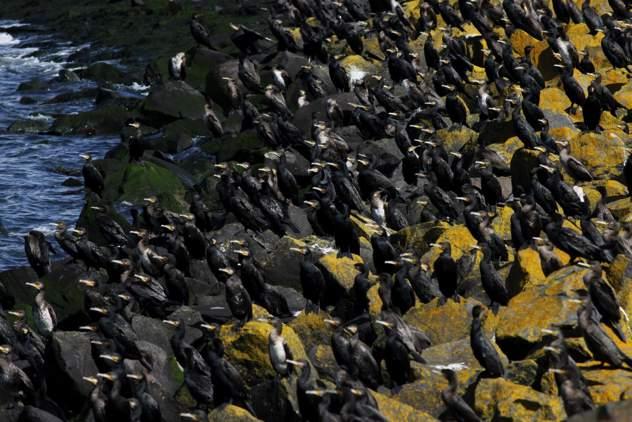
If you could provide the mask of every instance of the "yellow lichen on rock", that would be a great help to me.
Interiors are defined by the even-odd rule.
[[[503,158],[505,162],[509,164],[515,152],[524,147],[524,145],[517,136],[513,136],[508,139],[503,143],[489,145],[488,148],[496,152]]]
[[[543,110],[547,110],[554,111],[560,113],[564,113],[571,105],[570,101],[563,90],[559,88],[553,87],[549,87],[542,90],[540,94],[540,101],[539,105]]]
[[[583,162],[595,177],[604,177],[613,178],[619,174],[617,167],[623,164],[625,157],[625,150],[623,141],[615,137],[605,135],[592,132],[587,132],[579,135],[570,140],[570,153],[576,158]]]
[[[336,253],[329,253],[329,254],[322,256],[319,261],[322,267],[332,280],[334,280],[347,291],[352,287],[356,276],[359,272],[355,267],[355,265],[363,262],[361,257],[353,254],[353,258],[345,257],[338,257]]]
[[[495,379],[482,379],[475,391],[475,405],[477,413],[485,420],[526,421],[526,420],[539,421],[545,420],[558,421],[565,419],[565,412],[560,398],[541,393],[531,388],[510,382],[500,378]]]
[[[462,339],[469,336],[471,321],[471,309],[475,305],[480,303],[472,298],[461,298],[458,303],[450,299],[443,305],[439,305],[439,299],[436,299],[426,304],[418,303],[405,314],[404,320],[408,323],[421,330],[429,336],[433,345],[451,342]],[[497,323],[497,317],[488,311],[484,324],[485,332],[492,333]]]
[[[235,364],[249,384],[255,381],[276,376],[269,358],[268,343],[268,337],[272,328],[271,323],[260,321],[249,321],[239,329],[232,324],[221,326],[220,337],[224,344],[227,357],[231,363]],[[295,359],[306,359],[307,357],[301,340],[291,327],[283,325],[282,333]]]
[[[383,394],[376,392],[371,392],[377,403],[379,411],[390,421],[404,421],[415,422],[435,421],[438,420],[431,415],[406,404],[391,398]]]
[[[512,34],[510,40],[514,51],[519,55],[523,55],[525,47],[530,46],[535,49],[541,42],[535,38],[530,35],[522,29],[516,29]]]
[[[541,264],[541,260],[539,254],[536,250],[530,248],[526,248],[519,251],[512,265],[509,277],[506,283],[507,287],[511,294],[516,294],[528,288],[532,288],[545,283],[546,277],[543,272]]]
[[[473,245],[477,245],[477,242],[465,225],[450,225],[443,222],[428,232],[426,238],[428,244],[432,243],[436,243],[440,244],[447,241],[451,246],[451,255],[454,260],[460,259],[464,253],[469,253]],[[422,261],[431,267],[437,257],[442,253],[439,247],[432,247],[423,257]]]
[[[372,315],[378,315],[382,310],[383,303],[381,298],[379,294],[379,285],[375,284],[369,289],[367,293],[367,297],[369,300],[369,313]]]
[[[459,128],[446,128],[438,130],[436,133],[437,138],[441,140],[443,145],[447,152],[458,152],[466,144],[475,142],[479,134],[466,126],[462,126]]]
[[[514,212],[512,208],[508,206],[503,206],[497,208],[496,216],[493,218],[491,226],[495,233],[499,235],[505,242],[511,240],[511,218]]]
[[[294,331],[302,341],[305,350],[311,350],[311,348],[318,344],[328,344],[333,330],[323,321],[328,316],[323,313],[307,313],[303,312],[298,317],[294,319],[288,324]]]
[[[255,422],[260,420],[241,407],[230,404],[213,409],[208,415],[208,422]]]

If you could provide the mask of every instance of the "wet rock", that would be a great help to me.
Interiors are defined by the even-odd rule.
[[[55,104],[75,101],[86,100],[90,98],[94,98],[99,90],[92,88],[88,88],[79,91],[71,92],[63,92],[50,99],[46,101],[46,104]]]
[[[79,179],[75,178],[66,178],[62,183],[63,186],[70,187],[79,187],[83,186],[83,182]]]
[[[203,95],[183,81],[167,81],[162,85],[153,87],[143,105],[142,109],[144,114],[149,118],[158,122],[162,122],[181,118],[185,118],[195,120],[204,117],[204,110],[205,100]]]
[[[37,102],[37,100],[31,97],[25,96],[21,96],[19,102],[20,104],[27,105],[36,104]]]
[[[269,358],[268,337],[273,325],[266,322],[258,321],[250,321],[239,329],[233,325],[222,325],[220,336],[225,346],[227,358],[237,367],[247,383],[252,385],[267,378],[272,378],[276,375]],[[291,327],[284,325],[282,333],[293,355],[294,359],[299,360],[307,358],[303,345],[298,336]]]
[[[131,115],[129,111],[117,105],[107,105],[98,109],[77,113],[79,114],[64,115],[57,117],[50,128],[50,132],[61,135],[92,135],[111,134],[118,133],[121,127],[121,122],[124,122]]]
[[[76,82],[80,80],[80,77],[76,72],[69,69],[62,69],[61,71],[60,69],[58,76],[58,80],[62,81],[71,82]]]
[[[543,394],[530,388],[507,381],[501,378],[494,379],[482,379],[475,390],[475,405],[477,413],[485,420],[500,419],[511,421],[534,420],[561,420],[565,418],[565,412],[560,398]]]
[[[97,82],[126,83],[131,81],[129,77],[116,67],[108,63],[102,62],[90,64],[87,69],[80,70],[77,72],[80,78],[93,80]]]
[[[249,130],[235,135],[227,134],[218,139],[212,139],[200,146],[207,153],[215,155],[218,162],[236,161],[245,162],[243,161],[254,162],[259,162],[263,161],[263,155],[266,151],[266,147],[263,141],[259,138],[254,130]]]
[[[45,91],[49,89],[50,83],[47,81],[40,79],[36,78],[29,81],[21,83],[18,86],[16,90],[20,92]]]
[[[86,333],[68,331],[66,332],[58,331],[53,334],[52,341],[52,348],[55,359],[56,368],[59,372],[60,379],[55,376],[55,384],[64,389],[64,394],[68,395],[73,394],[79,399],[83,398],[85,400],[91,393],[93,386],[82,379],[82,377],[93,376],[99,371],[92,358],[90,338]]]
[[[211,69],[215,68],[224,63],[232,59],[230,56],[218,51],[214,51],[202,46],[197,46],[187,52],[187,60],[186,79],[188,84],[200,91],[204,91],[205,88],[207,75]],[[166,78],[168,74],[166,68],[163,74]]]
[[[10,124],[8,128],[7,127],[7,132],[12,133],[42,133],[47,132],[50,125],[49,121],[45,119],[20,119]]]

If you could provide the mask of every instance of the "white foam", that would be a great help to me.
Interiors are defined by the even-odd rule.
[[[36,113],[31,115],[30,116],[29,114],[28,119],[33,120],[38,120],[51,121],[55,119],[52,116],[43,114],[41,113]]]
[[[9,34],[4,32],[0,32],[0,45],[11,45],[17,43],[18,41],[13,38],[14,37]]]

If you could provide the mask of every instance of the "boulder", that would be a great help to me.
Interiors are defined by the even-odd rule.
[[[204,115],[205,98],[202,94],[183,81],[168,81],[163,84],[158,86],[153,86],[149,94],[142,107],[143,113],[151,120],[162,122],[183,118],[195,120],[202,118]]]
[[[613,420],[625,420],[632,413],[632,400],[628,399],[619,401],[616,400],[603,406],[599,407],[594,410],[571,416],[568,420],[568,422],[599,422],[603,420],[603,415],[606,415]]]
[[[49,130],[52,134],[64,135],[92,135],[117,134],[120,130],[121,124],[134,114],[125,108],[115,104],[107,104],[93,110],[82,112],[75,114],[57,116]]]
[[[624,144],[620,138],[592,132],[583,133],[570,140],[570,153],[576,158],[583,162],[595,177],[612,179],[616,177],[621,173],[618,167],[623,164],[626,156]]]
[[[230,404],[213,409],[208,415],[208,422],[256,422],[260,420],[241,407]]]
[[[47,131],[50,125],[49,120],[45,119],[20,119],[15,121],[8,126],[7,132],[12,133],[42,133]]]
[[[541,152],[537,150],[532,150],[523,148],[516,151],[513,156],[510,163],[513,189],[515,192],[517,188],[521,188],[524,193],[529,191],[531,176],[531,170],[540,164],[538,158]]]
[[[574,266],[563,268],[549,275],[542,285],[527,289],[512,297],[507,307],[502,307],[498,313],[497,342],[504,352],[512,359],[524,359],[532,346],[541,342],[543,337],[542,329],[549,329],[559,326],[571,327],[575,325],[578,305],[567,300],[571,297],[577,297],[577,291],[585,289],[582,278],[587,270]]]
[[[541,261],[539,253],[535,250],[531,248],[526,248],[521,250],[517,253],[510,272],[509,277],[506,282],[506,286],[511,295],[515,295],[527,288],[529,288],[544,284],[546,279],[541,266]]]
[[[212,139],[200,145],[203,151],[209,154],[215,155],[217,162],[235,161],[255,163],[263,161],[263,156],[266,151],[266,146],[262,139],[258,136],[254,130],[248,130],[235,135],[231,134],[227,134],[220,138]]]
[[[328,317],[326,314],[316,313],[302,313],[298,317],[294,319],[288,324],[296,333],[302,342],[306,351],[310,351],[318,345],[329,344],[331,339],[332,331],[331,327],[327,325],[323,320]]]
[[[436,299],[426,304],[418,303],[405,314],[404,319],[406,322],[426,333],[430,339],[433,346],[456,341],[469,337],[471,322],[471,309],[475,305],[480,303],[470,298],[461,298],[460,302],[449,300],[443,305],[439,305],[439,299]],[[493,332],[497,323],[497,319],[492,313],[487,313],[487,317],[484,323],[485,332],[489,335]]]
[[[103,62],[98,62],[90,65],[85,69],[80,70],[77,72],[80,77],[84,79],[89,79],[97,82],[124,83],[131,82],[131,78],[113,65]]]
[[[560,114],[564,114],[571,105],[571,103],[565,93],[561,88],[553,87],[549,87],[542,90],[540,94],[540,101],[539,105],[543,110],[547,110],[555,112]]]
[[[225,346],[227,358],[238,368],[246,383],[252,385],[265,379],[275,377],[276,373],[270,361],[268,347],[268,337],[273,325],[262,321],[250,321],[240,328],[230,325],[222,326],[220,336]],[[299,337],[291,327],[284,325],[282,332],[295,360],[308,359],[305,350]]]
[[[345,290],[349,291],[353,285],[355,277],[359,272],[354,266],[363,262],[360,256],[355,255],[351,258],[347,257],[338,257],[336,252],[327,254],[320,258],[319,262],[324,272],[325,277],[329,280],[332,281]]]
[[[459,127],[454,127],[441,129],[436,132],[437,137],[442,140],[442,143],[447,152],[458,152],[466,145],[471,144],[475,144],[478,138],[478,133],[466,126],[461,126]]]
[[[500,419],[508,421],[545,420],[559,421],[565,419],[565,411],[560,398],[547,395],[536,391],[528,387],[513,383],[501,378],[494,379],[482,379],[477,386],[475,393],[475,410],[485,420],[496,420]]]
[[[437,419],[431,415],[399,401],[393,399],[383,394],[376,392],[370,392],[377,402],[380,413],[388,420],[391,421],[423,422],[436,421]]]
[[[161,207],[167,209],[178,212],[186,209],[183,200],[185,190],[184,186],[177,176],[170,171],[158,165],[148,162],[141,163],[130,163],[125,170],[123,174],[121,185],[119,186],[120,200],[125,200],[135,204],[139,204],[143,203],[144,198],[156,196]]]
[[[55,361],[55,368],[58,374],[53,380],[54,385],[49,385],[50,391],[54,392],[56,387],[62,388],[64,392],[64,396],[74,395],[77,400],[86,400],[92,391],[93,386],[82,379],[82,377],[94,376],[98,371],[98,369],[92,358],[92,349],[89,335],[83,332],[65,331],[56,331],[52,337],[52,348]]]

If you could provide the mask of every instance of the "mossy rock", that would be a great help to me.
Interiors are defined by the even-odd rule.
[[[518,137],[513,136],[502,143],[498,143],[489,145],[488,148],[497,153],[502,157],[509,167],[509,163],[510,163],[515,152],[524,147],[524,144],[520,141]]]
[[[495,233],[499,236],[505,241],[511,240],[511,218],[514,212],[512,208],[508,206],[497,207],[496,216],[492,220],[491,226]]]
[[[208,422],[255,422],[260,420],[241,407],[230,404],[213,409],[208,415]]]
[[[224,343],[227,357],[239,370],[244,379],[250,386],[267,378],[274,378],[276,373],[270,361],[268,346],[268,337],[272,329],[272,324],[265,322],[252,320],[239,329],[233,325],[225,325],[221,327],[220,337]],[[291,327],[283,325],[282,335],[286,340],[294,358],[297,360],[308,359],[304,347],[299,337]]]
[[[626,156],[624,144],[622,140],[616,137],[591,132],[581,134],[570,140],[570,153],[576,158],[583,162],[595,177],[612,179],[616,177],[621,173],[618,167],[623,164]]]
[[[198,46],[187,51],[186,55],[187,59],[186,78],[187,83],[199,91],[204,91],[206,86],[206,82],[209,71],[232,59],[231,56],[221,52],[211,50],[203,46]]]
[[[534,420],[541,421],[546,420],[557,421],[565,419],[565,411],[560,398],[541,393],[531,388],[508,381],[501,378],[491,379],[487,378],[481,380],[475,391],[475,410],[485,420],[492,420],[519,421]]]
[[[632,82],[628,83],[615,93],[614,94],[615,99],[627,109],[632,109]]]
[[[341,287],[347,291],[349,291],[353,286],[355,278],[359,272],[355,267],[355,265],[363,262],[362,258],[357,255],[353,255],[352,258],[346,257],[338,257],[336,252],[324,255],[320,258],[319,263],[321,267],[325,272],[325,277],[332,281],[334,281]]]
[[[162,208],[171,210],[177,212],[182,212],[185,208],[184,198],[185,190],[184,186],[177,176],[167,169],[153,163],[147,162],[141,163],[130,163],[124,171],[121,184],[119,188],[120,200],[124,200],[136,204],[142,204],[144,198],[155,196],[158,198],[159,204]]]
[[[433,346],[459,340],[469,336],[472,318],[471,313],[472,307],[481,303],[471,298],[461,298],[460,302],[449,300],[443,305],[439,305],[439,299],[436,299],[426,304],[422,303],[418,303],[405,314],[404,320],[408,323],[426,333],[430,339]],[[487,333],[492,333],[497,323],[496,317],[492,314],[488,312],[484,324],[484,328]]]
[[[424,422],[429,421],[436,421],[437,419],[431,415],[399,401],[377,392],[371,392],[377,403],[380,412],[387,420],[392,421]]]

